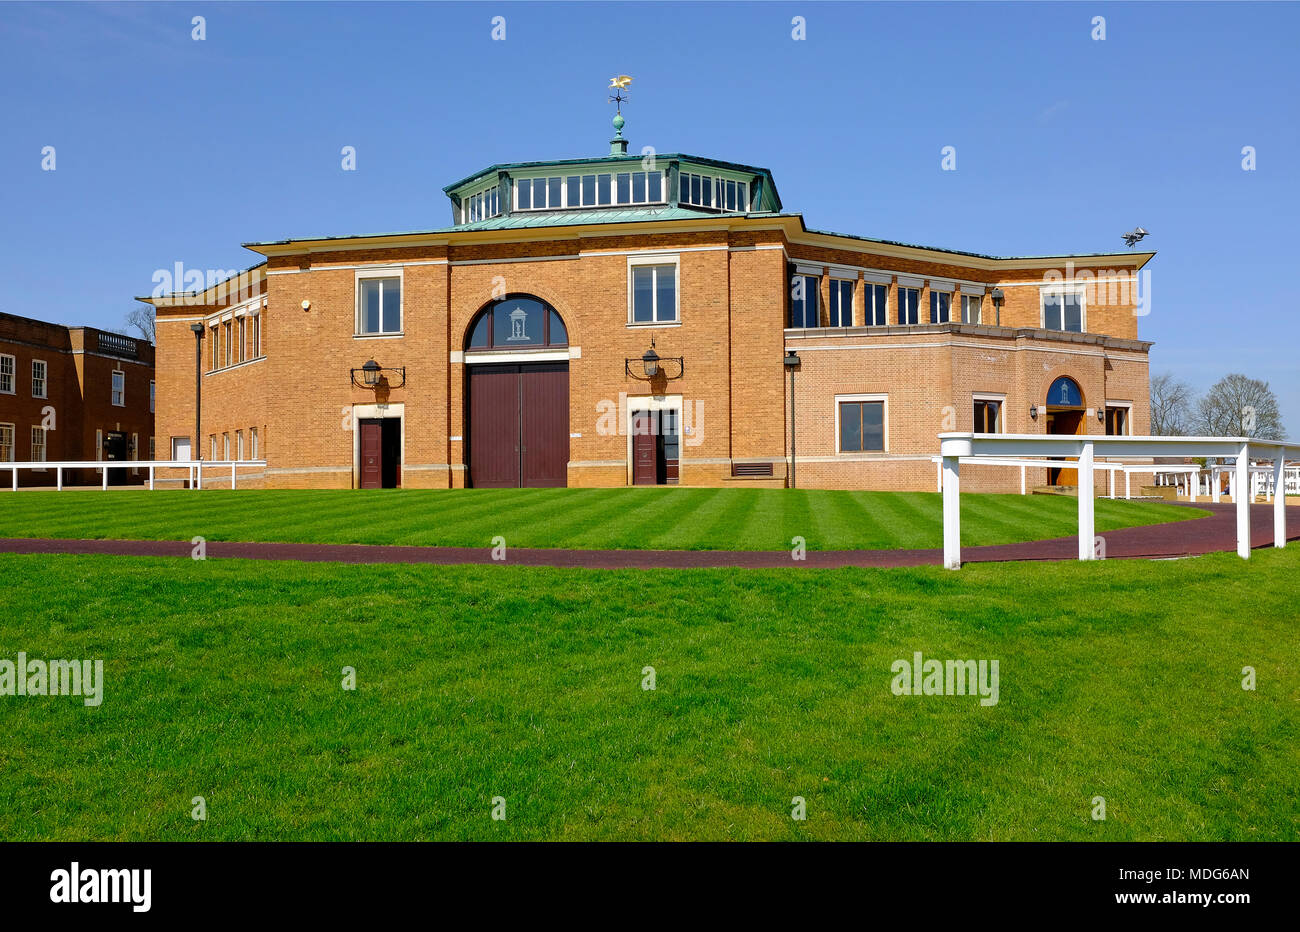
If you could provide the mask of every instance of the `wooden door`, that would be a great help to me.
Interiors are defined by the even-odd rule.
[[[1072,410],[1062,410],[1047,414],[1047,433],[1052,434],[1079,434],[1084,432],[1084,416],[1082,411]],[[1077,468],[1049,468],[1048,485],[1063,486],[1077,486],[1078,482]],[[1066,462],[1077,462],[1077,458],[1062,458]]]
[[[520,486],[520,408],[519,367],[506,365],[477,365],[470,368],[469,414],[470,434],[469,452],[471,485],[478,488],[512,488]]]
[[[632,435],[633,485],[658,485],[658,448],[657,437],[654,428],[653,412],[640,411],[632,413]]]
[[[360,489],[375,489],[382,488],[383,463],[382,424],[380,419],[361,419],[360,424],[360,457],[361,461],[360,480]]]
[[[566,487],[569,455],[568,363],[553,363],[520,366],[520,484],[525,487]]]

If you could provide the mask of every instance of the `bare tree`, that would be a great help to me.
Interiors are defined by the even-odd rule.
[[[151,305],[142,304],[135,307],[125,315],[125,324],[128,329],[133,328],[151,343],[155,343],[155,308]]]
[[[1185,436],[1192,431],[1194,395],[1190,386],[1166,372],[1153,376],[1150,381],[1150,430],[1152,435],[1163,436]]]
[[[1267,439],[1282,439],[1282,424],[1277,399],[1267,382],[1234,373],[1221,378],[1198,403],[1193,427],[1201,434],[1212,436],[1252,436]]]

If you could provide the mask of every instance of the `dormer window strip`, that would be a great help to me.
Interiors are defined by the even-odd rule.
[[[568,175],[515,178],[515,195],[513,209],[520,211],[532,211],[667,203],[668,179],[666,170],[622,172],[592,172]]]

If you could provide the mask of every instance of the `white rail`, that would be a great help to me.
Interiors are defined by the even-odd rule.
[[[1140,472],[1200,472],[1200,467],[1098,463],[1094,458],[1099,454],[1109,458],[1136,457],[1199,457],[1232,459],[1234,490],[1249,489],[1251,470],[1272,470],[1274,486],[1282,486],[1286,459],[1300,455],[1300,441],[1273,441],[1241,437],[1186,437],[1039,435],[939,433],[944,524],[944,566],[951,569],[960,569],[960,464],[971,464],[1035,466],[1048,465],[1032,457],[1077,457],[1077,462],[1064,467],[1078,470],[1078,552],[1080,560],[1095,559],[1094,470],[1114,466]],[[1237,553],[1243,558],[1250,558],[1250,505],[1253,495],[1234,495],[1237,523]],[[1274,495],[1274,547],[1286,546],[1285,495]],[[1272,460],[1272,466],[1251,466],[1251,457]],[[1214,500],[1218,501],[1218,466],[1214,466]]]
[[[45,471],[54,470],[56,474],[56,491],[64,488],[63,473],[65,469],[92,470],[102,470],[102,488],[107,491],[109,471],[113,469],[148,470],[148,489],[155,489],[155,469],[186,469],[191,488],[201,489],[204,469],[213,470],[230,468],[230,489],[237,488],[237,469],[242,468],[265,468],[266,460],[205,461],[201,460],[159,461],[114,460],[110,461],[46,461],[0,462],[0,474],[7,470],[12,473],[10,490],[18,491],[18,477],[20,470]]]

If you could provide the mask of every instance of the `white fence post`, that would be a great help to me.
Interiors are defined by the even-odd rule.
[[[237,468],[235,462],[231,462],[231,488],[233,491],[236,487],[236,470]]]
[[[108,485],[109,468],[106,465],[100,468],[102,479],[102,489],[107,491]]]
[[[196,465],[196,479],[194,485],[195,489],[200,489],[202,485],[202,462],[200,459]]]
[[[1094,557],[1094,444],[1090,441],[1084,441],[1078,461],[1078,547],[1080,560],[1090,560]]]
[[[57,486],[56,490],[61,491],[63,486],[63,470],[61,466],[56,467],[56,480]]]
[[[1286,451],[1285,447],[1280,447],[1275,455],[1273,476],[1274,488],[1273,502],[1274,520],[1274,548],[1285,548],[1286,538],[1285,491],[1284,484],[1285,455]]]
[[[149,489],[154,491],[155,474],[155,470],[153,465],[148,466],[149,485]]]
[[[1126,500],[1131,500],[1131,475],[1127,467],[1124,471],[1125,479],[1125,496]]]
[[[1026,481],[1026,477],[1027,467],[1023,465],[1020,468],[1020,493],[1022,496],[1027,494]]]
[[[1249,559],[1251,546],[1250,507],[1249,444],[1243,443],[1236,459],[1234,474],[1233,498],[1236,510],[1237,538],[1237,554],[1244,559]]]
[[[943,456],[941,463],[943,484],[942,490],[944,566],[949,569],[961,569],[960,531],[960,488],[959,459],[955,456]]]

